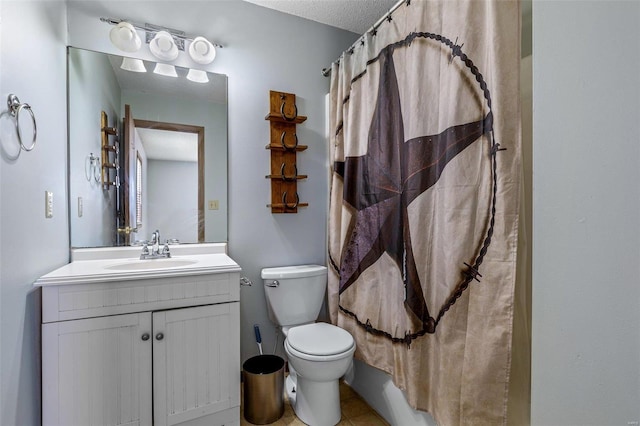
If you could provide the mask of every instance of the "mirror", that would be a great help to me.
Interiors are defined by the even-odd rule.
[[[124,58],[113,55],[68,47],[69,195],[70,237],[71,247],[98,247],[140,244],[149,239],[156,229],[160,230],[162,242],[174,239],[182,243],[227,241],[227,76],[206,72],[209,82],[199,83],[186,78],[189,69],[176,67],[177,77],[154,74],[154,62],[143,61],[146,72],[133,72],[120,68]],[[130,116],[129,125],[125,125],[125,108]],[[107,145],[119,147],[102,149],[104,137]],[[102,111],[106,117],[106,127],[101,122]]]

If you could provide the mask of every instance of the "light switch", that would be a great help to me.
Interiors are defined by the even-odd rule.
[[[218,210],[219,208],[219,200],[209,200],[208,203],[208,209],[211,210]]]
[[[53,216],[53,193],[50,191],[45,191],[45,218],[52,218]]]
[[[82,197],[78,197],[78,217],[82,217],[83,215],[83,199]]]

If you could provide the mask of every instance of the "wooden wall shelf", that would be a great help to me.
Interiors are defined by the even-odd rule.
[[[108,127],[108,117],[105,111],[101,111],[101,178],[103,189],[118,188],[120,184],[119,169],[119,149],[118,134],[117,127]],[[114,136],[113,140],[108,139],[110,136]]]
[[[295,118],[291,119],[282,116],[282,115],[279,111],[275,113],[272,112],[266,116],[265,115],[265,120],[284,123],[291,123],[298,124],[302,123],[307,120],[307,116],[296,116]]]
[[[306,150],[309,147],[306,145],[297,145],[296,147],[292,149],[287,147],[288,148],[286,148],[279,144],[274,145],[270,144],[265,146],[266,149],[278,151],[298,151],[298,152]]]
[[[293,180],[298,180],[305,179],[309,176],[305,175],[288,176],[276,175],[266,175],[265,177],[269,179],[278,179],[286,181]]]
[[[298,196],[297,185],[298,180],[306,179],[307,175],[299,174],[297,167],[297,153],[306,150],[308,146],[299,144],[299,138],[296,132],[296,125],[305,122],[308,117],[298,115],[298,110],[296,105],[295,94],[286,93],[274,91],[270,91],[270,111],[264,119],[270,121],[270,142],[265,148],[271,151],[270,173],[265,177],[271,180],[271,204],[267,205],[273,213],[297,213],[299,207],[306,207],[309,203],[301,203]]]

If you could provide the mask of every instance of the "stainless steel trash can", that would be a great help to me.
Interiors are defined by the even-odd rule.
[[[284,370],[285,362],[281,357],[273,355],[259,355],[246,360],[243,364],[244,418],[251,423],[260,425],[272,423],[279,419],[284,414]]]

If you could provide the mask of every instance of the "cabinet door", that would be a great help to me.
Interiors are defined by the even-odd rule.
[[[42,324],[43,425],[85,426],[90,425],[152,425],[151,379],[151,340],[142,340],[142,335],[151,333],[151,313],[142,313]]]
[[[167,426],[188,422],[208,416],[211,420],[206,424],[216,424],[214,414],[240,405],[239,302],[155,312],[153,314],[154,339],[153,343],[154,419],[155,426]]]

